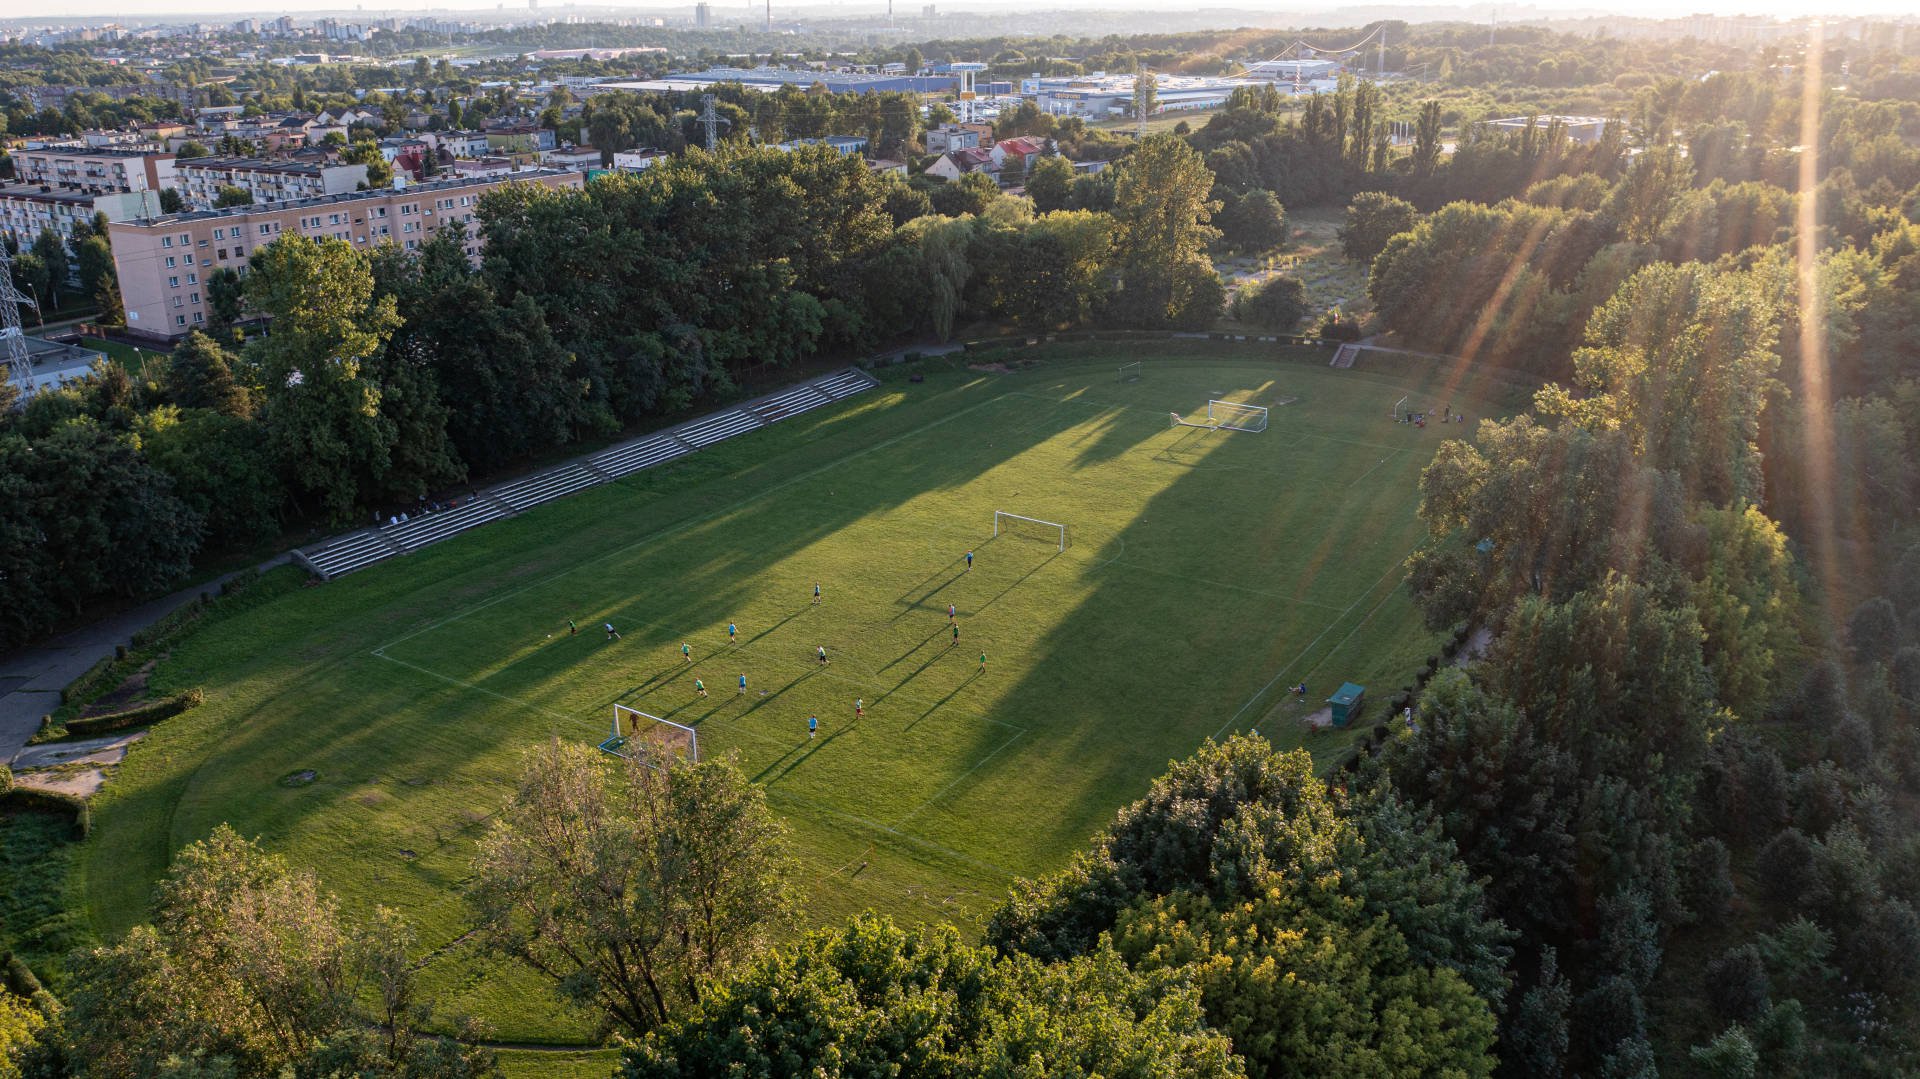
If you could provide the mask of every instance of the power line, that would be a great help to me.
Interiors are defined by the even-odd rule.
[[[4,245],[0,243],[0,344],[4,345],[6,369],[8,376],[15,382],[23,401],[33,394],[32,363],[20,319],[19,305],[25,304],[38,310],[37,301],[31,296],[21,293],[13,281],[12,260]]]

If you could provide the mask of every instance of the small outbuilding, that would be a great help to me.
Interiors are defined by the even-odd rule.
[[[1362,710],[1365,691],[1365,687],[1351,682],[1342,684],[1336,692],[1325,701],[1331,708],[1331,722],[1334,727],[1346,727],[1353,720],[1358,718]]]

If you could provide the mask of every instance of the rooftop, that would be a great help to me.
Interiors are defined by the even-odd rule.
[[[246,171],[281,174],[319,175],[322,166],[305,162],[281,160],[273,161],[243,157],[224,157],[191,159],[177,162],[177,169],[209,169],[229,171]]]
[[[525,169],[518,172],[498,176],[466,177],[409,184],[403,189],[381,188],[265,204],[172,214],[125,224],[144,226],[164,226],[183,223],[203,222],[264,212],[337,205],[398,194],[433,193],[495,184],[505,180],[534,180],[580,174],[576,169]]]
[[[23,199],[34,201],[68,204],[91,207],[99,196],[95,193],[58,189],[43,190],[47,185],[35,183],[0,183],[0,199]]]
[[[79,145],[77,146],[45,146],[14,151],[15,155],[24,154],[50,154],[95,157],[111,157],[142,158],[150,156],[175,156],[170,153],[155,151],[151,149],[131,149],[119,147],[92,147]]]

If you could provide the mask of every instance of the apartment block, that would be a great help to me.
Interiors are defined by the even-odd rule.
[[[411,251],[449,224],[460,223],[467,227],[466,254],[477,263],[482,245],[473,219],[482,196],[512,183],[530,183],[552,188],[580,188],[584,180],[580,171],[531,169],[502,176],[453,179],[262,205],[190,212],[116,223],[109,227],[129,332],[158,341],[171,341],[203,326],[207,319],[206,282],[211,273],[223,267],[244,271],[250,253],[284,235],[341,240],[364,252],[382,243],[396,243]]]
[[[51,230],[67,244],[70,252],[74,223],[91,220],[98,214],[105,213],[110,221],[122,221],[154,216],[160,213],[160,194],[154,190],[100,194],[60,189],[49,189],[49,185],[16,183],[0,185],[0,232],[22,249],[30,248],[44,231]]]
[[[175,155],[169,153],[111,147],[47,146],[13,151],[16,176],[22,183],[44,185],[54,190],[102,194],[159,190],[175,184]]]
[[[305,163],[234,157],[192,159],[176,162],[177,185],[186,204],[198,209],[212,209],[222,187],[233,187],[248,191],[257,205],[352,193],[367,183],[367,167],[363,165]]]

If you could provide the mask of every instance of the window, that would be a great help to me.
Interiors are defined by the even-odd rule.
[[[186,247],[192,247],[192,238],[190,234],[180,234],[179,239],[181,246]]]
[[[189,273],[187,276],[187,284],[192,285],[197,284],[197,273]]]
[[[416,204],[403,204],[400,208],[401,216],[410,216],[416,213],[418,208]]]
[[[171,249],[173,246],[173,238],[170,236],[162,237],[162,247],[165,249]],[[169,265],[171,265],[171,260],[169,260]]]
[[[170,276],[168,279],[169,288],[178,288],[180,284],[180,278],[177,276]]]
[[[328,225],[339,225],[342,219],[341,215],[337,213],[329,215]]]
[[[177,309],[184,306],[182,298],[178,296],[174,296],[171,300],[171,305]]]
[[[223,261],[227,259],[227,248],[221,248],[217,250],[217,258]]]
[[[201,301],[201,296],[199,292],[195,291],[190,294],[190,302],[198,305]]]
[[[202,312],[197,311],[193,313],[193,320],[196,324],[204,322],[204,317]]]
[[[259,234],[263,236],[271,234],[272,226],[268,223],[263,223],[258,226]]]
[[[176,259],[172,256],[167,256],[165,262],[166,268],[176,268]]]
[[[213,235],[214,240],[220,240],[225,238],[226,232],[225,228],[215,228]]]
[[[175,316],[175,326],[186,326],[186,319],[184,315],[179,315]]]
[[[197,247],[200,248],[205,248],[209,246],[209,241],[204,239],[198,242]]]

